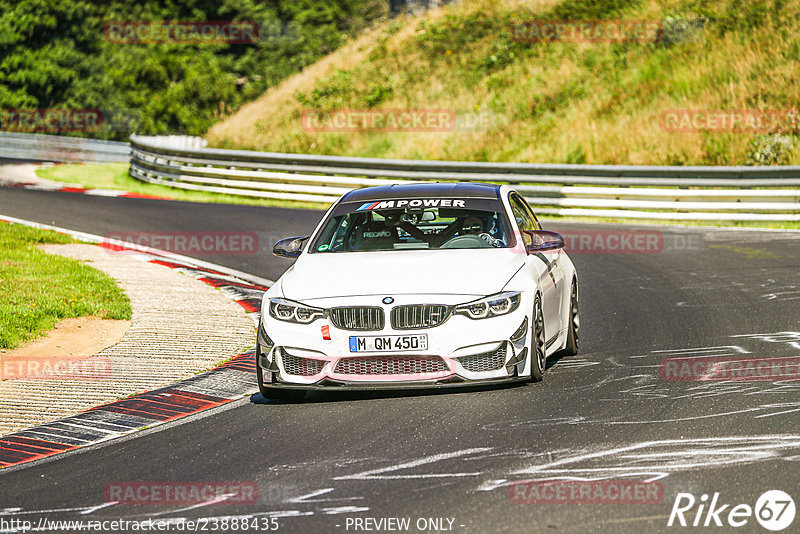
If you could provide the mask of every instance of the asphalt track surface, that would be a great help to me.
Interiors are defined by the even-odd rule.
[[[447,532],[416,521],[429,518],[452,518],[451,532],[646,532],[710,530],[666,526],[677,493],[719,495],[719,504],[729,504],[720,519],[736,504],[754,505],[763,492],[776,488],[800,499],[800,381],[664,381],[658,372],[663,358],[722,356],[757,358],[800,356],[800,236],[794,233],[664,228],[664,239],[678,248],[645,254],[573,253],[581,280],[581,354],[551,361],[542,384],[429,393],[312,393],[299,405],[265,400],[258,393],[222,408],[83,451],[0,472],[0,516],[4,519],[81,519],[86,520],[204,518],[228,516],[275,517],[283,532],[357,532],[355,518],[411,518],[409,532]],[[197,257],[275,280],[288,265],[266,253],[266,242],[279,236],[306,235],[322,214],[312,211],[81,196],[76,194],[0,189],[0,213],[103,235],[110,232],[255,232],[266,241],[260,254]],[[640,504],[516,503],[509,498],[509,482],[573,477],[604,481],[657,480],[663,489],[661,502]],[[256,504],[158,505],[105,505],[104,489],[108,483],[128,481],[246,481],[259,486]],[[635,228],[553,223],[544,227],[566,233],[601,229],[624,233]],[[738,532],[766,532],[752,516]],[[696,504],[685,516],[690,525],[697,511]],[[800,517],[785,532],[800,530]],[[688,250],[679,244],[693,239]]]

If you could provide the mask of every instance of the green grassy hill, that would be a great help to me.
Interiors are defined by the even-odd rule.
[[[289,152],[361,156],[490,161],[644,164],[750,164],[758,162],[800,164],[800,149],[796,149],[797,131],[778,126],[762,132],[670,132],[661,125],[665,112],[676,109],[709,110],[788,110],[800,108],[800,3],[787,0],[539,0],[508,2],[465,0],[415,17],[398,18],[359,36],[356,40],[286,80],[208,131],[207,137],[212,146]],[[427,132],[312,132],[303,129],[303,112],[323,113],[345,108],[382,110],[431,108],[453,110],[462,118],[483,118],[484,124],[469,131]],[[641,20],[658,22],[664,30],[657,42],[514,42],[510,26],[534,19],[561,20]]]
[[[131,132],[142,134],[202,134],[222,117],[262,94],[265,90],[331,52],[376,20],[389,16],[388,0],[220,0],[184,0],[171,2],[111,0],[0,0],[0,130],[32,131],[27,123],[14,123],[14,110],[51,109],[94,109],[102,111],[102,127],[85,132],[61,131],[58,123],[34,131],[126,140]],[[246,43],[197,43],[174,38],[174,31],[152,43],[134,43],[115,40],[108,25],[135,28],[139,21],[151,21],[156,28],[180,22],[224,21],[243,21],[259,29]]]

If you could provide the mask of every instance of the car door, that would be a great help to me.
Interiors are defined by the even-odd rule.
[[[569,300],[569,296],[571,278],[567,276],[564,259],[565,253],[563,249],[559,249],[549,253],[550,265],[550,271],[554,278],[556,288],[558,317],[557,325],[557,331],[566,328],[567,324],[561,324],[563,316],[564,307]],[[539,229],[542,229],[541,225],[530,206],[524,198],[520,197],[521,201]]]
[[[558,334],[561,328],[560,307],[560,298],[555,269],[559,251],[549,251],[541,253],[531,254],[526,257],[527,270],[532,273],[537,273],[538,279],[538,284],[542,291],[542,306],[545,323],[545,332],[548,344],[552,342]],[[541,230],[541,226],[524,200],[517,193],[513,192],[509,195],[509,202],[513,215],[520,230]],[[532,241],[529,235],[523,233],[522,238],[526,245],[530,245]]]

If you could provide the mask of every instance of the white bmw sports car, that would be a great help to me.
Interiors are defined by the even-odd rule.
[[[547,357],[559,351],[569,355],[577,353],[579,324],[577,275],[559,234],[543,231],[531,208],[517,192],[507,186],[472,183],[435,183],[370,187],[349,192],[331,207],[311,236],[286,239],[276,243],[273,253],[297,260],[263,296],[256,350],[258,382],[263,396],[273,398],[298,398],[310,389],[384,389],[446,386],[542,380]]]

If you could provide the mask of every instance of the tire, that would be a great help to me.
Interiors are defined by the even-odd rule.
[[[256,359],[256,373],[258,386],[260,394],[266,399],[271,399],[283,401],[299,401],[303,399],[305,395],[305,391],[301,390],[269,388],[265,387],[263,372],[259,364],[258,359],[260,352],[260,346],[256,343],[256,351],[255,355]]]
[[[534,304],[534,308],[532,324],[531,357],[531,371],[530,382],[538,382],[542,380],[545,371],[546,363],[546,340],[544,320],[540,295],[537,294]]]
[[[569,323],[567,341],[564,349],[560,353],[565,356],[573,356],[578,354],[579,342],[579,332],[580,324],[579,307],[577,281],[573,280],[570,300]]]

